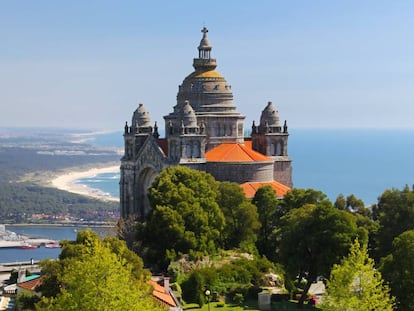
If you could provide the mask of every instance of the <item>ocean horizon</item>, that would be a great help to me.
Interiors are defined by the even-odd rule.
[[[376,203],[379,196],[387,189],[401,189],[406,185],[411,187],[414,183],[414,166],[411,161],[414,157],[414,129],[295,129],[290,131],[288,147],[288,154],[292,160],[293,174],[293,183],[295,188],[311,188],[322,191],[333,203],[340,193],[346,196],[352,194],[363,200],[366,206]],[[91,178],[83,178],[76,182],[99,190],[114,197],[119,197],[119,173],[104,173]],[[122,146],[122,132],[101,134],[97,140],[100,145]]]

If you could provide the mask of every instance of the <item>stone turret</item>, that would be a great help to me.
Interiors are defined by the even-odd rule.
[[[264,110],[263,110],[260,118],[259,133],[276,133],[281,132],[281,129],[279,117],[279,112],[276,110],[271,101],[269,101],[267,105]]]
[[[253,122],[252,128],[252,148],[256,151],[275,159],[274,172],[274,179],[277,180],[290,187],[292,186],[291,167],[291,160],[288,155],[288,132],[287,121],[284,122],[283,131],[280,122],[279,113],[270,100],[261,114],[259,127]]]

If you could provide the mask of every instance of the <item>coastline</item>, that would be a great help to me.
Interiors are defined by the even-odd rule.
[[[119,198],[109,196],[105,193],[97,189],[92,188],[75,182],[79,179],[93,177],[99,174],[108,173],[114,173],[119,171],[119,165],[111,165],[113,166],[88,168],[89,169],[84,170],[66,171],[61,174],[56,175],[51,181],[49,185],[60,190],[82,195],[97,199],[106,201],[119,202]]]

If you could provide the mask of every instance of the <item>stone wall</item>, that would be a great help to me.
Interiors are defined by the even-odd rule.
[[[217,180],[222,181],[230,181],[239,183],[252,182],[266,182],[273,181],[273,162],[206,162],[206,171],[214,176]]]
[[[289,158],[281,157],[275,157],[277,158],[281,158],[274,162],[274,180],[275,180],[291,188],[293,187],[292,176],[292,170],[291,161]]]

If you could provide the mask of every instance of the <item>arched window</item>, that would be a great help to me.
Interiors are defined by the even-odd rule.
[[[194,158],[199,158],[200,156],[200,146],[198,142],[194,142],[193,144],[193,148],[192,155]]]
[[[278,141],[280,142],[277,142],[276,149],[276,155],[280,156],[284,154],[283,153],[282,142]]]
[[[170,148],[169,152],[170,158],[174,160],[180,157],[179,153],[179,149],[177,145],[177,142],[173,141],[170,144]]]
[[[270,145],[270,155],[272,156],[276,155],[276,145],[273,141]]]
[[[192,145],[189,143],[187,143],[186,146],[186,156],[187,158],[191,158],[192,154]]]
[[[227,128],[227,136],[231,136],[232,134],[232,126],[229,124]]]

